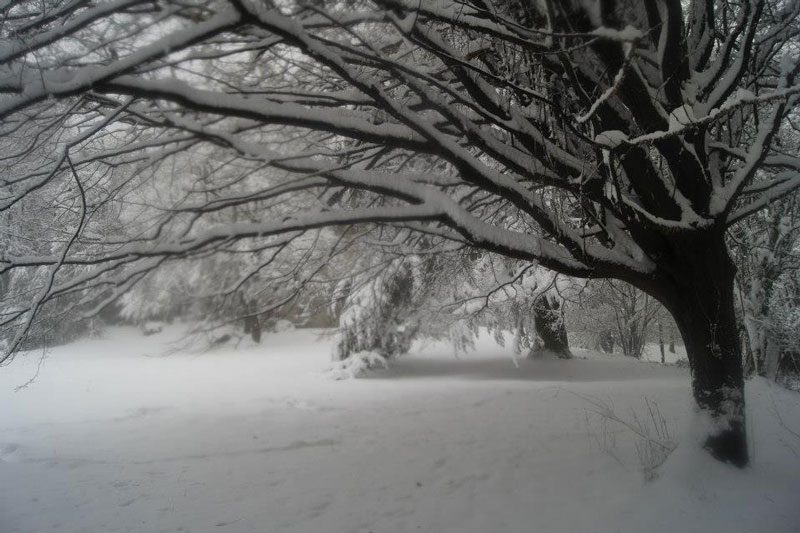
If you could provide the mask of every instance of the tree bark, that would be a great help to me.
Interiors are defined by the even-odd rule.
[[[249,334],[255,343],[260,343],[261,337],[261,324],[258,316],[255,312],[255,302],[252,300],[249,301],[242,296],[241,301],[244,312],[246,313],[243,320],[244,324],[243,330],[245,334]]]
[[[534,321],[536,332],[543,342],[543,350],[553,353],[559,357],[565,359],[572,358],[572,354],[569,347],[568,339],[563,317],[560,311],[560,306],[558,302],[544,295],[542,295],[535,300],[534,307]]]
[[[613,332],[609,330],[601,332],[599,339],[598,346],[604,353],[612,354],[614,350],[615,340]]]
[[[734,306],[734,277],[736,270],[723,241],[719,239],[683,246],[681,261],[671,272],[672,286],[664,298],[664,302],[672,313],[684,340],[692,374],[693,393],[697,404],[711,415],[714,425],[705,446],[716,459],[742,467],[749,462],[746,438],[744,384],[741,350],[738,338]]]

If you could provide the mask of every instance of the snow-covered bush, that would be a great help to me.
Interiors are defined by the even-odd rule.
[[[388,364],[386,358],[377,353],[370,351],[360,351],[349,355],[346,359],[332,362],[331,366],[328,370],[328,375],[333,379],[337,380],[357,378],[365,372],[378,366],[388,369]]]
[[[275,323],[271,328],[272,331],[277,333],[282,332],[291,331],[295,329],[295,325],[291,321],[284,319],[278,319]]]
[[[378,272],[369,272],[364,278],[351,280],[349,292],[344,298],[344,306],[339,317],[340,329],[339,339],[334,348],[334,359],[340,361],[344,360],[357,353],[377,353],[385,360],[407,352],[419,327],[415,320],[415,315],[413,307],[415,287],[414,274],[408,260],[390,264]]]
[[[16,310],[28,305],[42,286],[46,284],[49,274],[47,269],[41,268],[36,270],[20,271],[0,275],[0,300],[4,298],[6,307],[0,308],[0,339],[8,349],[14,344],[25,350],[39,349],[68,343],[89,332],[90,322],[82,315],[92,306],[85,304],[77,294],[68,294],[41,304],[37,320],[32,322],[26,331],[23,322],[8,319],[16,314]]]
[[[312,279],[324,268],[332,253],[328,231],[314,233],[296,237],[288,241],[277,239],[268,246],[255,249],[244,243],[228,246],[226,253],[212,255],[191,261],[174,260],[146,275],[129,291],[121,297],[122,316],[133,322],[164,321],[180,318],[198,323],[200,330],[218,329],[234,324],[257,344],[265,331],[283,331],[294,327],[293,319],[302,322],[302,316],[309,313],[310,302],[318,296],[309,286]],[[235,339],[239,334],[228,333]]]
[[[339,340],[333,359],[345,359],[349,354],[365,350],[374,351],[389,359],[409,350],[413,338],[422,337],[450,340],[457,352],[470,349],[480,328],[487,328],[501,346],[508,332],[514,332],[514,349],[516,353],[531,353],[545,348],[562,357],[570,357],[564,322],[564,296],[578,292],[582,284],[569,278],[559,276],[532,263],[514,260],[491,254],[457,249],[449,253],[394,255],[369,254],[353,270],[360,273],[340,282],[332,292],[335,310],[339,317]]]
[[[155,321],[147,321],[142,326],[142,333],[146,336],[154,335],[159,333],[162,331],[164,326],[163,323]]]

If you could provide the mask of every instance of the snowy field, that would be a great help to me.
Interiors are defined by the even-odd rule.
[[[146,338],[134,329],[113,329],[99,340],[86,340],[50,350],[34,383],[14,392],[35,374],[40,354],[31,354],[0,370],[0,532],[213,532],[378,533],[415,532],[438,533],[659,531],[748,532],[800,531],[800,397],[757,380],[748,385],[753,465],[743,472],[710,462],[695,444],[688,372],[681,368],[578,351],[576,360],[513,361],[508,351],[486,340],[472,353],[455,357],[447,345],[422,344],[387,370],[376,370],[363,379],[335,381],[328,375],[330,340],[308,329],[268,335],[260,346],[191,353],[170,342],[178,336],[175,329]],[[619,424],[595,414],[600,406],[609,406],[622,420],[647,419],[647,402],[656,403],[674,438],[682,443],[654,482],[644,483],[635,434]]]

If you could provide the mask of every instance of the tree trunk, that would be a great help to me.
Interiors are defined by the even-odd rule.
[[[746,441],[744,383],[741,354],[734,308],[734,282],[735,268],[721,239],[715,242],[683,248],[681,265],[673,271],[674,285],[665,297],[665,302],[675,318],[685,343],[692,374],[693,393],[698,406],[711,414],[715,427],[704,445],[715,458],[739,466],[747,465],[748,454]]]
[[[619,331],[620,340],[620,344],[623,350],[623,354],[627,357],[640,359],[644,346],[644,341],[643,334],[638,320],[634,319],[627,324],[622,325]]]
[[[543,350],[554,353],[560,358],[568,359],[572,356],[569,346],[567,334],[559,303],[545,295],[542,295],[535,300],[534,307],[534,320],[536,332],[543,342]]]
[[[243,330],[246,335],[249,334],[255,343],[260,343],[261,337],[261,323],[258,316],[255,312],[255,302],[252,300],[248,301],[244,296],[240,296],[242,307],[245,313],[246,313],[243,320],[244,324]]]
[[[613,332],[609,330],[601,332],[599,339],[598,346],[604,353],[612,354],[614,350],[615,340]]]

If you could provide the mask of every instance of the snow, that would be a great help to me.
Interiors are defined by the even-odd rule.
[[[669,343],[665,340],[664,352],[665,358],[665,362],[669,364],[674,364],[679,361],[683,360],[687,360],[687,355],[684,346],[676,344],[675,347],[675,352],[670,352],[669,347]],[[646,343],[642,351],[641,360],[647,362],[655,362],[660,363],[661,357],[660,345],[657,343]]]
[[[346,359],[333,362],[329,371],[329,375],[334,379],[350,379],[355,378],[372,368],[379,367],[388,368],[388,361],[378,353],[370,351],[360,351],[349,355]]]
[[[595,415],[592,401],[610,406],[621,419],[646,410],[645,398],[656,403],[676,436],[693,417],[687,370],[577,350],[575,360],[511,360],[511,342],[501,349],[483,335],[475,351],[454,357],[449,345],[419,342],[409,355],[360,379],[337,381],[329,377],[331,338],[319,330],[296,330],[266,335],[261,345],[198,352],[177,342],[182,328],[170,326],[147,338],[133,328],[111,329],[102,339],[84,340],[49,351],[33,383],[14,392],[35,374],[40,354],[30,352],[0,371],[0,532],[39,531],[337,532],[696,531],[796,531],[800,518],[796,505],[800,466],[800,397],[758,381],[748,385],[754,464],[743,472],[708,460],[689,433],[655,482],[643,483],[633,434]]]
[[[619,130],[607,130],[597,134],[594,141],[599,144],[613,149],[628,141],[628,136],[623,132]]]
[[[693,111],[692,107],[687,104],[684,104],[670,113],[668,122],[670,132],[678,132],[693,124],[696,120]]]
[[[599,27],[593,30],[591,33],[600,37],[621,41],[634,41],[643,38],[644,34],[638,29],[628,24],[624,29],[619,30],[607,27]]]
[[[651,485],[638,508],[631,509],[622,521],[625,525],[622,531],[672,532],[676,530],[674,516],[678,510],[693,531],[800,531],[800,512],[797,508],[800,485],[798,478],[800,450],[800,416],[800,396],[760,378],[747,383],[748,429],[755,438],[750,444],[753,463],[744,473],[731,466],[708,460],[699,445],[689,446],[692,442],[699,444],[707,433],[710,421],[696,414],[685,436],[686,443],[678,448],[664,465],[664,474]],[[724,509],[728,516],[721,520],[708,508]]]

